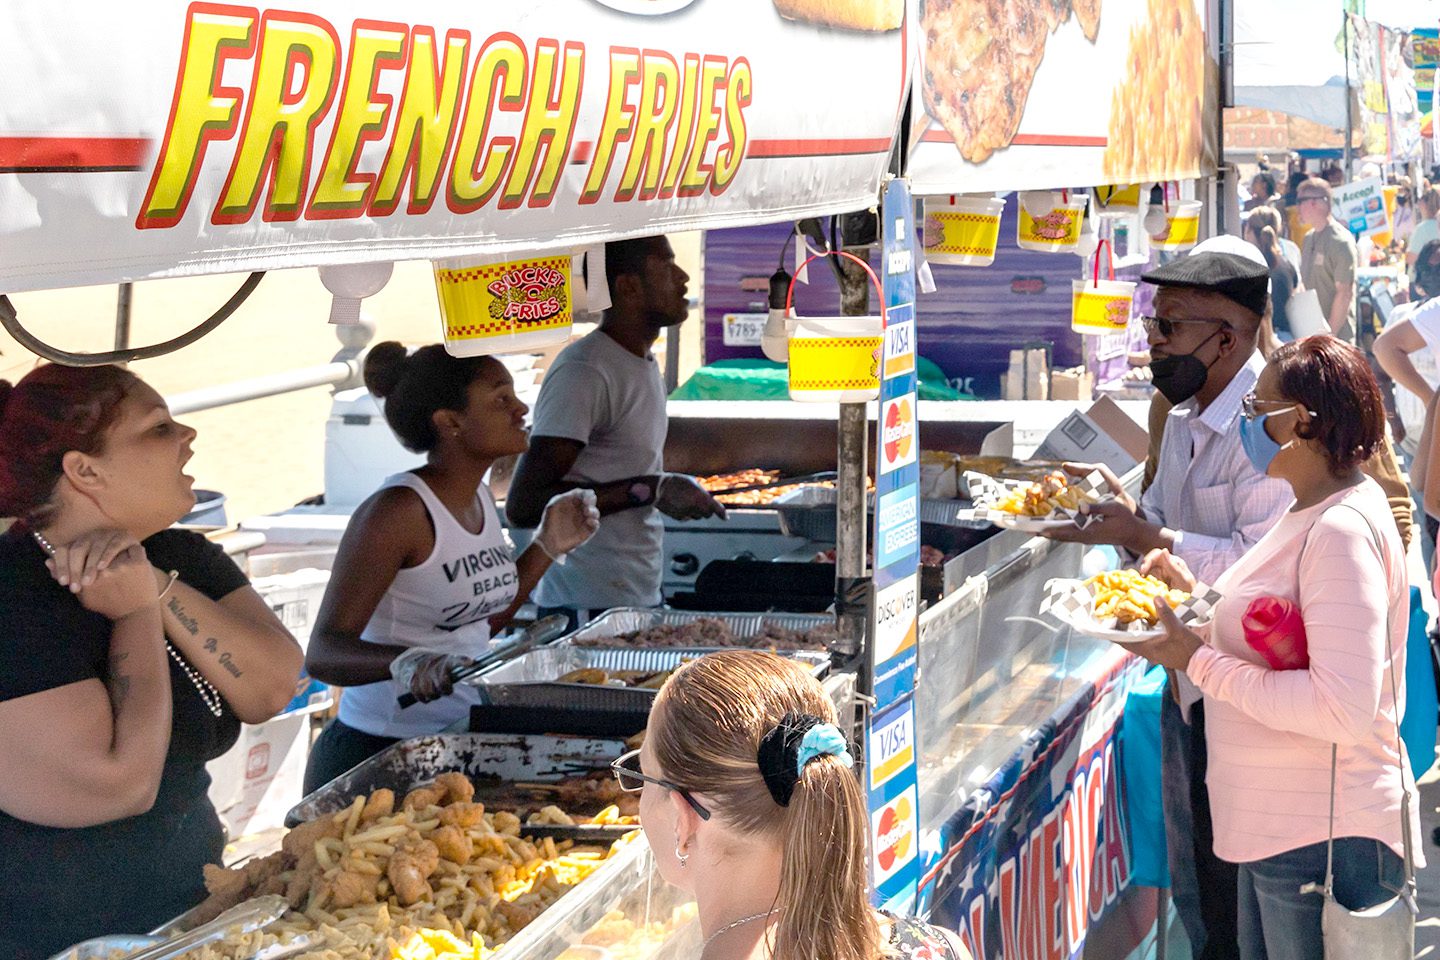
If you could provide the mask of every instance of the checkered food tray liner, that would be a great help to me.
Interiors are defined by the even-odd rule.
[[[1163,627],[1139,621],[1123,624],[1115,617],[1096,618],[1092,611],[1097,598],[1085,581],[1070,579],[1055,579],[1047,582],[1045,595],[1040,607],[1041,614],[1049,614],[1083,634],[1123,642],[1133,642],[1156,638],[1165,635]],[[1221,595],[1208,585],[1198,584],[1192,595],[1174,610],[1181,623],[1193,629],[1209,622]]]
[[[1084,527],[1090,520],[1076,510],[1057,508],[1047,515],[1038,517],[1023,516],[999,509],[996,505],[1016,489],[1029,487],[1033,481],[1001,479],[974,472],[967,471],[964,475],[974,507],[958,511],[959,520],[988,522],[1000,527],[1034,531],[1070,526]],[[1070,486],[1079,490],[1086,499],[1095,502],[1114,498],[1102,473],[1096,470],[1079,479],[1072,480]]]

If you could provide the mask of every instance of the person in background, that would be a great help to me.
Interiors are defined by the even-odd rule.
[[[1297,196],[1299,186],[1310,177],[1300,166],[1291,172],[1286,190],[1281,202],[1285,219],[1286,237],[1293,243],[1300,244],[1309,229],[1305,224],[1300,215]]]
[[[1185,558],[1203,581],[1214,581],[1279,521],[1292,497],[1286,485],[1256,470],[1245,455],[1236,427],[1243,397],[1252,390],[1263,366],[1256,340],[1269,307],[1269,272],[1264,264],[1237,252],[1199,250],[1141,276],[1157,287],[1153,316],[1143,318],[1150,340],[1155,386],[1173,406],[1165,422],[1154,481],[1137,505],[1109,470],[1092,465],[1068,465],[1078,475],[1101,468],[1117,498],[1089,511],[1093,519],[1083,528],[1049,531],[1051,539],[1124,547],[1138,560],[1161,548]],[[1175,904],[1198,960],[1236,957],[1236,869],[1214,855],[1205,778],[1205,716],[1197,689],[1174,676],[1162,706],[1162,770],[1168,852]],[[1244,244],[1238,238],[1226,237],[1223,243]]]
[[[1391,322],[1375,341],[1373,354],[1381,367],[1405,393],[1397,398],[1397,407],[1413,428],[1417,415],[1423,411],[1410,467],[1410,481],[1423,510],[1427,542],[1431,554],[1440,524],[1440,468],[1436,468],[1437,453],[1435,441],[1436,393],[1433,377],[1440,364],[1440,291],[1440,238],[1429,242],[1416,253],[1415,288],[1419,299],[1398,309]],[[1423,357],[1423,365],[1416,364]]]
[[[304,778],[307,795],[399,739],[439,732],[468,717],[470,706],[481,702],[477,688],[452,686],[448,673],[487,651],[492,636],[508,623],[545,571],[592,535],[599,524],[591,493],[579,491],[555,496],[544,506],[538,532],[530,546],[515,558],[484,477],[496,460],[526,450],[525,404],[516,397],[510,372],[494,357],[455,358],[435,344],[410,353],[394,341],[378,344],[366,355],[365,384],[383,402],[386,421],[405,447],[427,456],[425,465],[390,477],[354,513],[342,539],[307,652],[309,673],[322,681],[344,687],[338,716],[325,727],[312,749]],[[409,692],[421,702],[403,709],[396,699]]]
[[[1271,204],[1277,197],[1277,185],[1274,175],[1265,170],[1261,170],[1252,179],[1250,183],[1250,197],[1243,206],[1243,210],[1251,211],[1258,207]]]
[[[1396,186],[1395,205],[1393,218],[1392,243],[1407,244],[1417,223],[1417,205],[1411,179],[1407,176],[1401,176]]]
[[[921,922],[880,913],[870,903],[868,838],[871,826],[864,791],[830,697],[795,661],[756,650],[709,654],[680,667],[658,692],[642,747],[614,762],[621,789],[640,793],[640,821],[662,878],[695,897],[703,940],[699,960],[883,960],[887,958],[970,960],[970,953],[953,933]]]
[[[1436,221],[1440,213],[1440,188],[1430,187],[1420,195],[1418,206],[1419,219],[1408,239],[1406,249],[1406,262],[1412,286],[1412,296],[1419,300],[1419,295],[1413,292],[1414,281],[1416,280],[1416,266],[1421,251],[1427,244],[1440,239],[1440,221]]]
[[[1288,257],[1282,244],[1289,243],[1280,237],[1280,216],[1274,207],[1260,206],[1252,210],[1245,223],[1244,237],[1259,250],[1265,261],[1270,277],[1271,326],[1275,336],[1284,341],[1293,338],[1285,309],[1299,282],[1298,271]]]
[[[18,518],[0,538],[0,879],[7,901],[0,913],[0,955],[10,960],[36,960],[103,933],[148,931],[204,900],[203,867],[220,862],[226,835],[207,794],[211,781],[204,765],[235,745],[243,723],[263,723],[285,708],[294,696],[302,662],[300,647],[222,548],[195,532],[170,528],[194,507],[193,478],[184,472],[196,431],[175,421],[159,393],[119,366],[71,367],[39,365],[14,385],[0,380],[0,516]]]
[[[1357,263],[1357,249],[1350,231],[1332,217],[1332,188],[1328,182],[1319,178],[1309,178],[1297,189],[1297,203],[1302,221],[1310,228],[1302,245],[1301,279],[1305,289],[1316,291],[1320,305],[1334,335],[1348,342],[1355,342],[1357,333],[1355,303],[1355,286]]]
[[[1419,837],[1418,800],[1397,725],[1404,711],[1409,592],[1403,548],[1389,523],[1384,494],[1359,468],[1384,437],[1384,406],[1368,362],[1358,349],[1332,337],[1318,336],[1285,345],[1273,356],[1245,405],[1240,433],[1253,467],[1290,485],[1296,499],[1279,524],[1213,585],[1221,596],[1204,637],[1186,628],[1161,604],[1165,637],[1132,645],[1136,654],[1189,676],[1205,695],[1215,854],[1238,866],[1239,942],[1242,960],[1322,960],[1326,952],[1320,923],[1324,900],[1303,888],[1326,881],[1329,823],[1334,816],[1335,897],[1347,909],[1362,910],[1393,898],[1403,883],[1401,801],[1408,793],[1412,834]],[[1247,641],[1243,620],[1251,604],[1265,597],[1287,601],[1299,608],[1308,655],[1283,669],[1273,669]],[[1183,562],[1163,553],[1152,558],[1151,569],[1179,589],[1194,589],[1197,580]]]
[[[520,458],[507,501],[507,515],[515,528],[533,529],[545,504],[558,493],[577,488],[594,489],[602,519],[597,536],[573,554],[566,566],[551,568],[535,592],[542,614],[563,613],[574,627],[587,621],[592,613],[613,607],[654,607],[662,603],[663,515],[683,521],[725,516],[725,509],[691,477],[663,472],[663,452],[668,426],[664,380],[651,351],[661,332],[684,322],[688,315],[687,274],[677,265],[669,242],[663,235],[609,243],[605,250],[605,269],[611,301],[597,330],[565,348],[544,377],[536,407],[529,450]]]

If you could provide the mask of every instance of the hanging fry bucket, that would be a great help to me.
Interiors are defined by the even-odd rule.
[[[1034,251],[1058,253],[1075,253],[1080,239],[1086,204],[1085,195],[1078,195],[1072,199],[1066,191],[1064,201],[1045,214],[1035,218],[1022,203],[1018,204],[1017,243],[1021,248]]]
[[[786,296],[789,392],[792,400],[804,402],[863,402],[878,399],[885,324],[884,294],[874,270],[861,259],[842,250],[810,256],[796,273],[820,256],[833,255],[847,257],[864,267],[875,288],[881,304],[881,315],[862,317],[793,317],[791,306],[795,282],[792,277]]]
[[[532,350],[567,341],[571,333],[573,304],[572,259],[568,254],[523,260],[502,261],[461,258],[436,261],[434,271],[446,351],[455,356],[474,356]]]
[[[1001,217],[1006,202],[995,198],[956,196],[926,198],[922,238],[926,259],[933,263],[968,266],[987,266],[993,263],[998,242]]]
[[[1091,210],[1098,216],[1128,216],[1137,215],[1140,211],[1142,195],[1142,183],[1097,186],[1092,189],[1094,205]]]
[[[1072,330],[1085,335],[1108,335],[1126,330],[1129,326],[1136,283],[1114,280],[1113,257],[1110,241],[1102,239],[1097,247],[1091,280],[1080,279],[1072,281]],[[1101,251],[1103,247],[1109,263],[1109,280],[1101,280],[1099,276]]]
[[[1181,200],[1169,205],[1165,213],[1166,225],[1162,232],[1151,235],[1151,245],[1160,251],[1176,251],[1187,250],[1195,246],[1199,241],[1200,219],[1203,203],[1197,200]]]

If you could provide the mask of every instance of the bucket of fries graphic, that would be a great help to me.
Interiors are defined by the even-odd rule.
[[[820,256],[834,255],[847,258],[862,266],[874,286],[881,309],[881,316],[796,317],[791,306],[795,282],[792,278],[786,297],[786,315],[789,393],[792,400],[807,402],[865,402],[879,397],[886,319],[882,287],[873,270],[860,258],[843,251],[828,251],[808,258],[801,269]]]
[[[987,266],[993,263],[998,242],[1001,216],[1005,206],[1005,201],[989,197],[952,196],[926,198],[922,238],[926,259],[934,263],[967,266]]]
[[[1169,203],[1165,215],[1165,227],[1161,232],[1151,235],[1151,246],[1159,250],[1166,251],[1178,251],[1187,250],[1195,246],[1199,240],[1200,218],[1203,203],[1197,200],[1182,200]]]
[[[1127,330],[1130,321],[1136,283],[1115,280],[1110,241],[1102,239],[1097,247],[1091,279],[1072,280],[1072,330],[1085,335],[1108,335]],[[1102,253],[1109,263],[1108,280],[1100,280],[1100,265]]]
[[[1085,196],[1067,196],[1066,199],[1046,213],[1036,216],[1027,211],[1023,203],[1019,205],[1017,228],[1017,243],[1021,248],[1034,251],[1075,253],[1080,239],[1086,204]]]
[[[568,254],[525,260],[503,261],[462,258],[435,261],[434,272],[446,351],[455,356],[477,356],[538,349],[568,340],[572,327],[572,259]]]

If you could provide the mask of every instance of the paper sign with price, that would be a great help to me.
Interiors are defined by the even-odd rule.
[[[760,346],[763,331],[769,315],[762,313],[746,313],[744,314],[724,314],[722,332],[724,346],[749,347]]]

